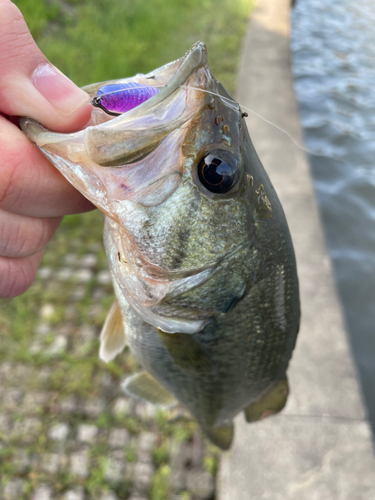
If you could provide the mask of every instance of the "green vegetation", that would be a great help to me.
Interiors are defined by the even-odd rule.
[[[168,463],[169,455],[168,442],[166,439],[162,444],[153,450],[152,454],[155,465],[159,466],[164,463]]]
[[[16,0],[15,2],[23,13],[40,48],[54,64],[79,85],[115,78],[130,76],[138,72],[147,72],[181,56],[193,43],[200,39],[206,43],[209,49],[210,65],[214,73],[230,91],[234,91],[234,77],[239,54],[241,38],[245,28],[252,0],[179,0],[87,0]]]
[[[169,465],[162,465],[156,472],[153,477],[150,490],[150,497],[154,500],[167,500],[168,494],[168,482],[169,476],[171,471]]]

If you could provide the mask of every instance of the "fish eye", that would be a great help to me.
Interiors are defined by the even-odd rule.
[[[201,159],[198,165],[198,177],[202,185],[208,190],[213,193],[223,194],[229,192],[235,183],[239,166],[238,162],[233,155],[225,151],[212,151]]]

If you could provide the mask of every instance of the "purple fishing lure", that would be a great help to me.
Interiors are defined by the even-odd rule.
[[[138,106],[149,99],[159,91],[157,88],[150,86],[133,82],[123,83],[105,85],[98,90],[96,95],[91,101],[94,106],[99,107],[109,114],[114,115],[118,115],[126,112]]]

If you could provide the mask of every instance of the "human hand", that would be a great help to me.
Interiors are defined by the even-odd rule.
[[[30,116],[48,128],[62,133],[79,129],[89,120],[91,108],[88,95],[50,64],[36,45],[18,8],[8,0],[0,0],[0,297],[12,297],[22,294],[33,283],[45,247],[59,224],[63,215],[87,211],[95,207],[73,188],[26,137],[18,127],[18,116]]]

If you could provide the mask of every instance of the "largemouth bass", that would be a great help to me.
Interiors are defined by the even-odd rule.
[[[105,214],[104,241],[117,299],[108,316],[101,335],[100,357],[106,361],[113,359],[127,344],[145,370],[125,380],[124,391],[160,406],[173,406],[178,400],[195,417],[210,440],[223,449],[229,448],[233,435],[233,418],[243,410],[249,423],[281,410],[286,403],[288,392],[286,372],[298,332],[300,312],[298,284],[293,246],[282,207],[251,142],[241,108],[210,73],[205,45],[198,42],[180,59],[145,75],[91,85],[84,88],[100,107],[93,110],[91,123],[84,130],[69,134],[52,133],[30,118],[21,119],[22,129],[70,182]],[[113,85],[117,92],[123,92],[131,82],[146,95],[140,105],[114,116],[122,102],[102,99],[104,89]]]

